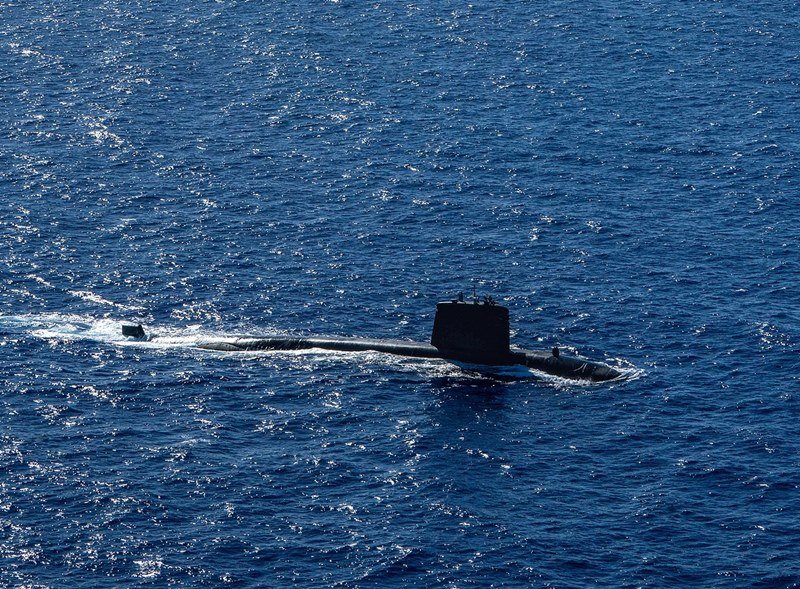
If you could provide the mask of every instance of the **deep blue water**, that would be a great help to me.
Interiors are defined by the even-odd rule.
[[[800,12],[794,2],[750,1],[355,2],[11,0],[0,5],[0,585],[11,587],[793,587],[800,584],[800,277],[798,183],[800,168]],[[633,379],[594,387],[532,377],[496,379],[440,362],[316,352],[227,355],[192,349],[198,338],[235,332],[332,334],[427,340],[436,301],[473,288],[510,306],[517,345],[564,349],[627,368]],[[117,334],[121,320],[140,319],[162,343],[129,344]]]

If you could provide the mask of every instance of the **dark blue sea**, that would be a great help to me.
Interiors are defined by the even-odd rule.
[[[204,0],[9,0],[0,2],[0,586],[14,588],[223,587],[554,587],[799,587],[800,579],[800,8],[779,0],[510,1]],[[585,384],[527,371],[501,375],[439,361],[318,351],[227,354],[196,349],[197,341],[239,333],[360,336],[428,341],[436,302],[474,291],[510,307],[514,344],[578,355],[621,368],[626,378],[608,384]],[[120,336],[121,323],[141,321],[155,340],[135,343]]]

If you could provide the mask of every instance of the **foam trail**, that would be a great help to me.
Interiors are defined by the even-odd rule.
[[[0,327],[12,333],[26,333],[32,336],[44,339],[74,340],[85,339],[107,342],[120,342],[124,341],[119,329],[119,322],[113,319],[70,314],[48,313],[49,314],[0,316]]]
[[[236,340],[237,336],[204,331],[198,326],[148,329],[151,338],[140,340],[132,339],[122,335],[121,328],[122,322],[115,318],[61,313],[46,313],[33,315],[0,315],[0,329],[8,333],[25,334],[41,339],[67,341],[87,340],[115,345],[157,348],[197,348],[199,344],[210,341],[231,342]]]
[[[140,306],[130,305],[126,305],[114,302],[104,298],[98,294],[88,290],[71,290],[67,292],[71,295],[86,301],[127,311],[140,311],[144,309]]]

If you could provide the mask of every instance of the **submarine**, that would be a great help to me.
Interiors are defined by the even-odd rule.
[[[599,382],[615,380],[623,376],[619,370],[605,364],[563,355],[557,347],[549,351],[520,349],[510,345],[509,308],[497,304],[490,296],[465,302],[463,293],[456,299],[437,303],[430,343],[408,341],[346,337],[244,336],[225,340],[198,342],[196,348],[225,352],[321,349],[349,352],[372,351],[410,357],[439,359],[470,364],[494,366],[523,366],[562,378]],[[141,324],[123,324],[122,331],[123,336],[139,339],[148,338]]]

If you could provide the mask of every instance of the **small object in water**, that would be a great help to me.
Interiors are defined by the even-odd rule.
[[[553,357],[558,358],[559,358],[560,354],[559,348],[557,347],[553,347],[552,349],[552,353]]]
[[[145,338],[145,332],[141,324],[122,324],[122,335],[126,337],[139,338]]]

